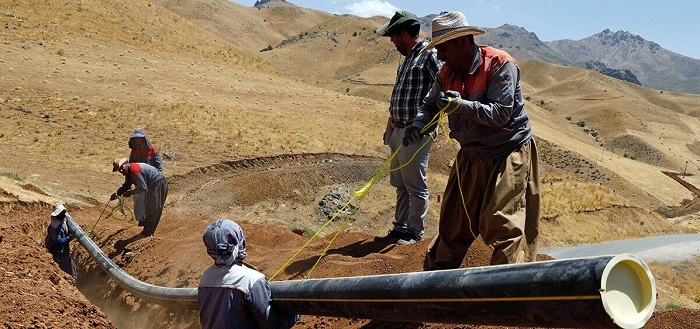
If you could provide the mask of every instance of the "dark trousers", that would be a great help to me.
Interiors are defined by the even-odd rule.
[[[70,275],[75,279],[77,279],[77,272],[73,261],[69,251],[62,253],[52,253],[53,259],[59,266],[59,268]]]
[[[153,235],[159,223],[168,193],[168,185],[166,179],[161,179],[151,186],[148,186],[148,190],[146,193],[145,208],[145,218],[143,222],[143,230],[140,234],[147,236]]]

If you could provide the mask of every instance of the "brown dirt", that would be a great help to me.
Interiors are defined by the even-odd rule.
[[[198,328],[197,313],[193,311],[170,309],[145,303],[119,288],[98,268],[79,245],[73,244],[73,254],[80,272],[77,287],[71,282],[71,278],[61,272],[41,246],[49,209],[48,203],[24,202],[15,196],[15,201],[3,203],[3,216],[7,221],[0,222],[0,266],[4,270],[1,287],[5,318],[3,323],[10,328],[34,325],[38,328],[59,325],[70,328],[75,322],[80,327],[161,328]],[[175,287],[196,287],[200,273],[211,263],[201,244],[200,232],[215,218],[201,215],[184,215],[168,210],[155,237],[136,239],[139,230],[132,221],[100,217],[105,207],[101,205],[68,205],[69,211],[85,230],[89,231],[94,227],[93,236],[98,245],[129,273],[141,280],[157,285]],[[333,235],[313,240],[274,280],[351,276],[412,272],[421,270],[424,252],[429,242],[427,239],[411,246],[380,245],[371,242],[372,235],[361,232],[346,232],[339,235],[317,267],[309,271],[331,239]],[[281,225],[240,221],[247,238],[249,254],[248,262],[271,278],[284,264],[308,239]],[[303,316],[295,328],[494,328],[503,327],[436,324],[401,324],[355,319]],[[700,323],[700,313],[695,310],[658,311],[645,328],[696,328]],[[471,249],[462,267],[487,266],[491,250],[479,240]],[[540,255],[541,260],[550,259],[545,255]]]
[[[389,149],[380,142],[398,57],[389,41],[370,33],[385,21],[296,8],[259,10],[220,0],[167,0],[145,1],[103,0],[10,0],[2,3],[0,75],[0,214],[0,326],[9,328],[48,327],[198,328],[196,312],[171,309],[145,303],[114,285],[77,245],[72,246],[80,275],[76,286],[61,272],[41,246],[51,203],[62,200],[83,228],[93,231],[96,243],[130,274],[149,283],[173,287],[194,287],[210,261],[201,244],[201,232],[213,219],[228,218],[239,220],[247,233],[251,263],[271,277],[309,238],[291,232],[296,228],[316,230],[326,221],[318,214],[318,202],[332,189],[343,183],[351,191],[361,186],[386,158]],[[695,125],[687,118],[698,111],[698,96],[667,93],[626,85],[587,71],[531,61],[522,62],[524,92],[533,99],[527,105],[537,136],[553,144],[543,148],[545,170],[569,172],[579,179],[602,184],[638,208],[601,208],[595,203],[574,211],[547,209],[554,220],[542,223],[546,245],[554,245],[575,230],[604,225],[606,232],[623,232],[625,237],[678,233],[671,222],[664,223],[653,210],[662,205],[678,205],[690,194],[660,172],[665,169],[606,153],[592,136],[563,118],[582,120],[602,138],[613,138],[626,132],[650,147],[638,150],[657,149],[673,170],[687,162],[686,152],[699,153]],[[385,178],[379,180],[311,276],[316,278],[419,271],[428,240],[415,245],[378,247],[367,241],[389,228],[395,194]],[[155,237],[135,239],[139,230],[132,221],[100,218],[107,199],[122,179],[110,171],[113,158],[127,155],[126,139],[136,127],[144,128],[163,156],[171,190],[166,211]],[[443,190],[454,152],[443,138],[433,145],[429,177],[432,203],[426,225],[427,239],[435,235],[439,208],[437,198]],[[401,325],[359,320],[303,316],[296,328],[494,328],[435,324]],[[302,279],[342,224],[336,221],[275,279]],[[647,328],[699,328],[697,309],[656,312]],[[584,183],[552,182],[542,197],[568,205]],[[485,265],[488,253],[486,246],[476,244],[463,266]],[[697,308],[694,296],[659,295],[659,306],[672,303]],[[264,53],[258,50],[284,40],[297,41]],[[698,175],[694,159],[689,170]],[[639,221],[655,224],[639,228]]]

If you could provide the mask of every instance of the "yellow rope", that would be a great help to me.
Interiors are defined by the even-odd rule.
[[[124,201],[124,197],[119,195],[118,200],[118,204],[112,207],[111,210],[107,216],[105,216],[105,219],[110,218],[114,218],[118,220],[127,220],[127,215],[130,215],[132,221],[134,218],[133,214],[129,208],[125,206]],[[105,206],[105,207],[90,231],[86,235],[91,236],[94,229],[98,223],[102,218],[102,216],[109,205],[111,201],[110,199]],[[118,218],[113,215],[117,208],[119,208],[119,212],[122,214],[123,218],[121,219]]]
[[[363,199],[365,198],[371,188],[384,174],[401,169],[408,164],[413,161],[419,151],[428,144],[427,139],[415,152],[408,162],[396,168],[390,169],[392,162],[402,147],[400,144],[389,158],[385,162],[380,170],[360,189],[355,192],[353,197],[347,202],[301,247],[269,278],[269,281],[273,281],[275,277],[283,271],[309,244],[347,208],[354,200],[358,199],[358,206],[354,208],[347,218],[343,222],[314,264],[306,274],[305,279],[310,278],[311,273],[326,254],[333,242],[344,228],[349,220],[355,213]],[[446,116],[452,113],[459,107],[459,103],[453,98],[448,98],[448,104],[439,111],[428,124],[423,127],[420,132],[422,134],[433,129],[434,125],[439,125],[445,136],[449,136],[445,122]],[[462,193],[462,202],[465,209],[465,213],[470,223],[469,215],[466,212],[466,203]],[[457,153],[457,149],[454,143],[448,138],[446,139]],[[458,183],[461,191],[461,184],[459,181],[459,175],[457,175]],[[457,160],[455,157],[455,164],[457,167]]]

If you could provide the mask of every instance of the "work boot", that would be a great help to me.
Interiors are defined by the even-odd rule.
[[[405,233],[403,238],[398,239],[396,243],[399,245],[408,245],[413,244],[421,240],[422,238],[420,235],[412,233]]]
[[[389,231],[387,235],[380,237],[379,236],[375,237],[374,238],[374,242],[389,242],[387,241],[395,242],[405,236],[405,233],[402,233],[393,229]]]

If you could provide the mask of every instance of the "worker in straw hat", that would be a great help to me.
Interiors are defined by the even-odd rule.
[[[469,247],[479,234],[493,249],[491,264],[515,263],[535,260],[537,243],[540,203],[538,158],[532,130],[523,102],[518,64],[508,53],[491,47],[475,45],[474,36],[484,34],[484,30],[469,25],[465,16],[459,12],[447,12],[436,16],[432,22],[432,40],[426,49],[437,48],[438,57],[444,63],[414,122],[405,129],[404,143],[411,144],[420,141],[422,128],[442,109],[448,114],[450,137],[461,144],[446,186],[439,221],[439,232],[429,247],[424,263],[424,270],[459,268]]]
[[[168,190],[168,185],[166,180],[160,170],[146,163],[131,163],[125,158],[113,160],[113,172],[118,171],[126,177],[122,186],[118,188],[116,192],[111,195],[110,200],[114,200],[119,196],[129,197],[136,194],[145,194],[145,219],[138,224],[144,227],[140,235],[149,236],[153,235],[159,223],[167,196]],[[135,188],[131,189],[132,185]]]
[[[73,279],[77,279],[77,272],[72,258],[70,252],[70,242],[73,237],[67,226],[67,220],[71,218],[62,202],[56,202],[53,207],[50,217],[50,223],[48,227],[44,242],[47,249],[52,255],[54,261],[59,265],[60,269],[69,274]]]
[[[389,108],[389,117],[384,135],[384,144],[389,145],[393,154],[398,150],[390,165],[390,184],[396,188],[396,203],[393,226],[385,236],[375,237],[374,242],[389,242],[404,245],[411,244],[421,240],[424,233],[424,224],[429,205],[429,194],[427,182],[427,170],[430,150],[433,140],[431,134],[425,134],[420,142],[401,147],[405,128],[413,121],[424,98],[434,82],[441,64],[437,58],[435,50],[423,51],[429,43],[419,36],[420,22],[414,14],[404,11],[398,11],[388,23],[375,32],[380,35],[389,37],[401,55],[405,56],[399,65]]]

